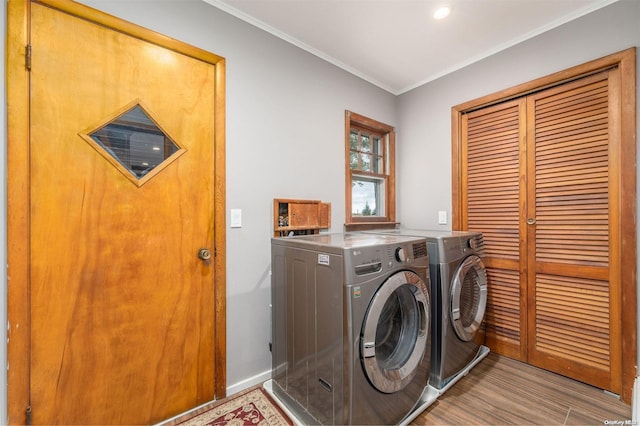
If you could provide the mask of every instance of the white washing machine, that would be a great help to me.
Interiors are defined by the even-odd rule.
[[[274,396],[303,424],[398,424],[419,406],[422,411],[427,405],[423,397],[430,372],[431,363],[429,258],[425,239],[390,235],[370,235],[348,233],[272,238],[272,379],[269,384]]]
[[[489,353],[489,349],[484,344],[484,318],[487,300],[487,276],[485,267],[481,259],[484,248],[483,234],[476,232],[399,229],[393,230],[369,231],[389,235],[397,235],[421,237],[426,239],[430,260],[430,275],[432,299],[432,361],[429,385],[443,393]]]

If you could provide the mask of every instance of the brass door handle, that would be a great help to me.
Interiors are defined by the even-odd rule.
[[[205,248],[201,248],[198,252],[198,256],[201,260],[206,261],[211,259],[211,252],[209,249]]]

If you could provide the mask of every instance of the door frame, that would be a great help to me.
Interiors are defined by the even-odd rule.
[[[462,150],[462,115],[468,112],[513,99],[613,67],[617,67],[620,72],[620,97],[618,101],[621,106],[620,137],[623,142],[620,147],[620,193],[625,195],[625,199],[620,201],[621,210],[618,219],[619,227],[616,231],[619,236],[619,246],[621,261],[621,312],[622,319],[621,348],[622,385],[621,400],[627,403],[631,402],[633,384],[636,376],[637,350],[637,316],[636,201],[636,101],[636,48],[632,47],[622,51],[489,95],[452,107],[451,115],[452,129],[452,223],[453,229],[461,229],[463,213],[461,188],[463,180],[463,166],[459,161]],[[634,285],[623,285],[630,282]]]
[[[30,236],[29,215],[30,208],[29,187],[29,150],[30,102],[28,60],[28,48],[30,37],[30,10],[31,0],[8,0],[7,7],[6,83],[7,93],[7,313],[8,318],[7,341],[7,386],[7,424],[26,424],[26,409],[29,405],[29,355],[30,327],[29,302],[30,298],[29,269]],[[33,1],[109,28],[210,64],[215,65],[214,170],[214,232],[215,254],[213,265],[214,269],[215,305],[215,399],[226,397],[226,300],[225,149],[226,59],[214,54],[69,0],[33,0]]]

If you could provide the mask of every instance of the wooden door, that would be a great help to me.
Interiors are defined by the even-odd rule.
[[[519,360],[526,360],[526,317],[521,314],[527,311],[526,280],[524,273],[526,266],[527,246],[524,242],[525,231],[522,208],[526,200],[526,180],[521,178],[526,169],[526,146],[524,142],[526,134],[526,103],[522,98],[468,113],[462,117],[462,130],[466,138],[461,155],[467,160],[462,183],[462,193],[466,195],[466,207],[461,213],[461,221],[467,229],[483,232],[485,244],[485,255],[483,259],[490,281],[485,319],[486,329],[485,335],[486,343],[492,350]]]
[[[615,103],[620,97],[615,71],[608,71],[527,96],[528,147],[527,241],[529,252],[527,274],[528,290],[528,359],[530,363],[617,393],[621,392],[621,296],[619,243],[616,230],[618,226],[620,183],[616,172],[620,163],[617,132],[619,128],[620,107]]]
[[[25,406],[32,424],[149,424],[162,420],[214,399],[225,379],[216,374],[224,363],[218,344],[224,346],[224,318],[216,310],[220,301],[217,259],[199,252],[204,248],[215,254],[221,231],[217,162],[220,150],[216,115],[220,114],[220,66],[179,51],[182,44],[171,41],[171,49],[144,39],[146,31],[69,2],[55,2],[55,6],[69,6],[67,13],[39,3],[30,3],[30,111],[28,155],[28,308],[29,330],[27,349],[28,400]],[[11,415],[21,408],[11,401]]]
[[[632,380],[623,378],[623,371],[635,364],[635,320],[624,314],[624,303],[635,313],[635,286],[622,288],[623,276],[635,284],[635,256],[631,259],[627,250],[635,254],[634,242],[635,148],[622,121],[636,116],[628,111],[621,91],[623,76],[633,75],[626,66],[599,65],[601,72],[581,72],[588,75],[565,83],[550,84],[548,79],[514,99],[513,91],[508,91],[510,100],[462,113],[459,117],[460,141],[457,157],[458,167],[454,220],[458,228],[483,232],[485,236],[489,291],[486,319],[486,342],[492,350],[628,397]],[[566,81],[568,72],[556,77]],[[625,358],[624,347],[633,354]],[[622,333],[625,324],[629,334]]]

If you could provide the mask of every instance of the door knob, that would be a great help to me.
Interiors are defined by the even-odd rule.
[[[201,260],[206,261],[211,259],[211,252],[209,249],[205,248],[201,248],[198,252],[198,256]]]
[[[526,221],[528,225],[532,225],[536,223],[536,219],[534,218],[528,218],[527,221]]]

